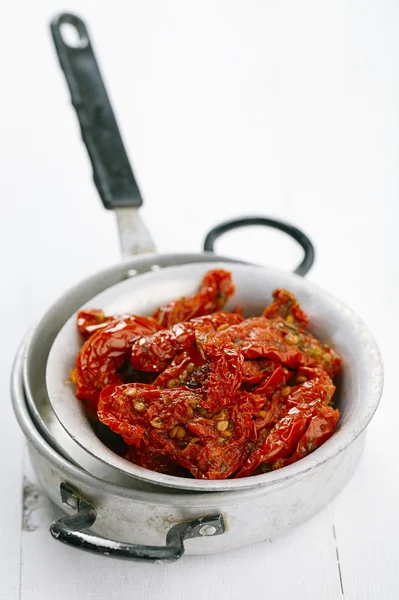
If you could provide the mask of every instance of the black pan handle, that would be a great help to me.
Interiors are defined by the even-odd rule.
[[[82,531],[91,527],[96,522],[96,513],[93,505],[81,496],[79,492],[67,483],[62,483],[60,487],[63,502],[77,511],[75,515],[63,517],[53,522],[50,526],[50,533],[56,540],[85,551],[110,557],[146,562],[173,562],[179,559],[185,553],[184,541],[190,538],[221,535],[225,530],[224,521],[222,514],[202,517],[186,522],[178,523],[171,527],[167,533],[165,546],[150,546],[134,544],[110,540]]]
[[[83,140],[87,148],[93,169],[93,178],[105,208],[109,209],[133,207],[137,208],[142,205],[142,198],[129,161],[94,53],[85,23],[77,16],[66,12],[55,17],[51,23],[51,31],[61,67],[65,75],[69,88],[72,102],[77,114]],[[64,25],[74,28],[79,40],[71,46],[65,39]]]
[[[208,233],[204,242],[204,251],[214,252],[214,246],[217,239],[222,235],[227,232],[241,227],[262,225],[280,230],[288,234],[300,244],[304,251],[304,258],[294,271],[296,273],[303,276],[308,272],[313,264],[315,257],[315,252],[313,244],[305,234],[297,228],[287,223],[268,218],[256,216],[250,216],[226,221],[216,226]]]

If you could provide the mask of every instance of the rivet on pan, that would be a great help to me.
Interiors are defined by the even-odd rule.
[[[211,525],[203,525],[199,530],[200,535],[205,536],[211,536],[215,534],[216,532],[217,531],[215,527]]]
[[[72,495],[71,495],[66,499],[65,504],[66,504],[70,507],[76,510],[78,505],[78,501],[77,498]]]
[[[134,269],[131,269],[127,271],[127,277],[132,277],[137,275],[138,273],[138,271]]]

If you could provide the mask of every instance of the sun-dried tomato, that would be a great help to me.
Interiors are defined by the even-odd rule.
[[[210,364],[206,396],[201,405],[212,413],[234,403],[234,399],[240,387],[242,379],[242,370],[243,358],[241,352],[235,348],[234,344],[225,344],[221,347],[217,344],[207,341],[199,341],[197,337],[197,345],[199,346],[200,352]]]
[[[193,417],[193,408],[199,405],[202,397],[190,391],[181,389],[173,390],[157,388],[151,385],[139,384],[124,384],[126,385],[111,386],[103,390],[100,396],[97,413],[100,421],[108,426],[113,431],[120,434],[127,444],[139,445],[146,431],[146,427],[150,426],[160,431],[168,431],[176,425],[183,423]]]
[[[238,474],[238,477],[245,477],[253,474],[256,468],[262,463],[266,464],[274,462],[281,458],[289,457],[294,451],[298,442],[306,429],[307,424],[307,420],[298,410],[294,414],[281,418],[275,428],[268,435],[262,445],[252,452]]]
[[[89,337],[94,331],[107,325],[109,321],[114,319],[114,317],[106,317],[104,311],[100,309],[86,309],[78,312],[76,321],[79,332],[86,337]]]
[[[274,369],[268,377],[264,380],[262,384],[258,385],[255,389],[256,393],[269,397],[278,389],[285,385],[291,376],[291,372],[280,365],[275,363],[275,361],[271,362],[275,364]]]
[[[154,451],[166,454],[183,467],[187,469],[198,479],[224,479],[234,474],[242,466],[250,451],[250,443],[256,439],[256,431],[251,413],[245,412],[238,402],[237,405],[223,410],[212,418],[201,417],[197,409],[195,416],[186,422],[183,435],[180,439],[176,436],[171,437],[173,430],[167,434],[158,430],[151,429],[148,433],[148,445]],[[255,402],[251,409],[256,410]]]
[[[244,319],[238,314],[218,312],[212,314],[174,325],[171,329],[162,330],[152,335],[137,340],[132,347],[131,358],[131,362],[134,368],[141,371],[160,372],[167,368],[176,355],[184,351],[188,353],[192,358],[192,362],[201,364],[201,358],[198,354],[195,344],[195,335],[197,330],[214,332],[220,327],[226,325],[228,326],[239,323]]]
[[[98,409],[99,420],[113,431],[120,434],[126,443],[136,446],[138,456],[143,448],[156,454],[166,454],[175,462],[187,469],[195,476],[207,479],[214,479],[222,473],[224,478],[235,472],[243,463],[250,451],[249,442],[254,442],[256,438],[256,428],[252,418],[263,404],[263,398],[255,394],[240,392],[235,399],[235,405],[224,409],[215,414],[209,414],[201,395],[182,389],[167,390],[139,384],[128,384],[105,389],[101,394]]]
[[[309,323],[308,317],[301,308],[297,299],[293,294],[284,289],[276,289],[273,293],[274,302],[265,308],[262,316],[263,316],[269,319],[283,318],[288,324],[295,325],[305,330]]]
[[[335,390],[335,386],[329,376],[322,369],[302,368],[297,370],[296,380],[299,384],[286,388],[286,397],[285,404],[287,412],[292,408],[298,408],[307,413],[308,410],[312,410],[315,405],[324,404],[329,405],[334,394]]]
[[[311,418],[307,428],[305,432],[299,440],[295,452],[288,458],[278,460],[273,464],[273,468],[277,469],[297,461],[314,451],[323,444],[331,437],[335,430],[339,419],[340,414],[338,410],[329,406],[321,405],[315,408],[315,413]]]
[[[201,283],[199,292],[188,298],[181,298],[158,308],[154,314],[154,318],[165,328],[169,328],[178,323],[213,313],[221,310],[228,299],[234,294],[235,288],[232,280],[231,273],[220,269],[207,272]]]
[[[260,317],[243,318],[240,311],[229,313],[219,311],[234,289],[229,272],[210,271],[204,278],[199,293],[190,298],[178,300],[158,309],[156,319],[129,315],[106,316],[100,309],[81,311],[78,316],[78,329],[88,338],[78,355],[74,372],[77,397],[90,401],[88,411],[96,410],[100,424],[109,428],[122,442],[122,455],[139,466],[170,475],[195,477],[199,479],[224,479],[230,477],[244,477],[283,467],[301,459],[324,443],[335,431],[340,413],[331,406],[335,388],[332,378],[340,371],[341,360],[337,354],[306,331],[308,319],[294,295],[282,288],[273,292],[274,300]]]
[[[185,386],[185,382],[193,371],[195,367],[195,363],[192,362],[192,356],[185,352],[183,352],[175,357],[169,365],[169,366],[158,375],[154,381],[154,385],[160,387],[166,387],[171,388]],[[201,356],[198,354],[199,360],[203,361]]]
[[[248,360],[244,360],[242,372],[242,384],[249,386],[258,386],[269,379],[271,374],[280,366],[280,363],[266,358],[259,358],[261,359]]]
[[[300,378],[307,379],[292,388],[288,386],[277,392],[273,397],[274,405],[278,406],[281,413],[276,426],[250,456],[238,475],[241,477],[251,475],[259,465],[264,464],[268,466],[280,459],[285,459],[293,455],[294,451],[312,419],[318,416],[321,406],[330,409],[328,405],[336,388],[330,378],[323,370],[303,369],[298,371]],[[340,412],[332,409],[334,418],[329,420],[329,425],[336,418],[331,434],[334,430]],[[301,448],[296,455],[300,457]],[[313,427],[309,435],[313,435]]]
[[[84,344],[77,356],[74,372],[76,387],[76,395],[79,399],[88,401],[91,406],[96,405],[101,390],[109,385],[123,384],[123,378],[120,372],[125,362],[129,360],[132,345],[134,341],[159,329],[159,325],[151,318],[132,315],[114,323],[112,321],[110,326],[94,333]]]
[[[273,321],[262,317],[253,317],[246,320],[223,331],[217,336],[220,343],[232,342],[239,347],[245,359],[267,358],[277,361],[291,368],[297,368],[303,366],[322,366],[333,378],[340,370],[341,360],[331,348],[322,344],[312,336],[300,330],[288,325],[281,319]]]

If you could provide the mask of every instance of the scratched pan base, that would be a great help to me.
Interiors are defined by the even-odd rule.
[[[326,463],[347,449],[361,433],[371,418],[378,404],[381,385],[381,368],[378,350],[366,327],[344,304],[296,275],[256,266],[226,263],[203,263],[161,269],[126,280],[108,289],[88,301],[82,308],[100,307],[108,314],[129,312],[148,316],[159,306],[177,297],[190,295],[196,291],[204,273],[213,268],[224,268],[232,273],[237,292],[225,307],[228,311],[238,304],[244,307],[245,316],[261,314],[275,288],[285,287],[297,296],[303,308],[310,318],[312,332],[322,341],[330,343],[343,359],[343,374],[340,378],[335,403],[341,411],[340,423],[334,435],[322,446],[310,455],[295,463],[274,472],[238,479],[206,481],[166,475],[148,470],[131,463],[108,448],[98,437],[87,419],[83,404],[76,399],[73,386],[65,385],[82,343],[76,327],[76,318],[74,313],[61,329],[50,351],[46,371],[46,382],[50,401],[59,420],[74,441],[99,460],[125,474],[149,483],[183,490],[202,491],[231,491],[278,483],[300,476],[306,472],[326,469]]]

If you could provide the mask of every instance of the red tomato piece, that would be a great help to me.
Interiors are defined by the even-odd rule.
[[[106,317],[104,311],[100,309],[87,309],[78,312],[77,317],[77,326],[80,333],[86,337],[90,336],[96,329],[105,325],[109,323],[110,319],[114,319],[114,317]]]
[[[210,366],[206,398],[202,401],[202,406],[211,412],[215,412],[223,408],[232,404],[241,384],[242,378],[242,370],[243,358],[239,350],[232,344],[226,344],[222,347],[216,345],[211,342],[200,342],[197,338],[197,345],[199,345],[200,352],[205,355],[206,359],[210,362]]]
[[[314,451],[328,440],[335,431],[340,415],[339,411],[329,406],[322,405],[315,408],[315,412],[311,419],[305,432],[298,442],[295,452],[289,458],[277,460],[273,465],[273,469],[278,469],[295,462]]]
[[[248,443],[256,439],[256,432],[251,415],[240,410],[238,406],[223,410],[222,415],[217,415],[217,420],[204,418],[197,416],[185,423],[185,436],[179,440],[161,432],[152,430],[148,435],[148,444],[152,450],[166,454],[183,467],[189,470],[197,479],[224,479],[235,473],[244,462],[250,451]]]
[[[242,353],[245,359],[267,358],[279,362],[288,367],[293,369],[303,366],[315,367],[322,366],[332,378],[339,373],[341,360],[332,349],[327,346],[322,346],[320,342],[310,335],[286,325],[282,319],[274,321],[261,317],[255,317],[246,320],[223,331],[217,337],[220,343],[232,342],[241,349]]]
[[[129,358],[133,342],[142,336],[155,332],[160,327],[153,319],[149,318],[131,315],[93,334],[85,343],[77,356],[74,374],[76,386],[76,395],[79,399],[88,401],[90,405],[96,406],[101,390],[107,386],[123,383],[123,379],[119,371]]]
[[[190,375],[193,372],[195,365],[192,361],[192,357],[184,352],[184,353],[177,355],[166,369],[155,378],[154,382],[154,386],[171,388],[183,386]]]
[[[154,314],[154,318],[165,328],[170,328],[176,324],[182,322],[195,318],[210,314],[216,311],[220,311],[229,297],[233,296],[235,289],[230,272],[219,269],[208,272],[204,277],[201,283],[199,292],[188,298],[181,298],[158,308]]]
[[[257,385],[267,380],[279,365],[278,362],[267,359],[259,358],[261,359],[249,360],[244,360],[243,366],[242,381],[243,384],[252,385]]]
[[[285,399],[280,392],[276,392],[271,399],[266,400],[266,401],[256,416],[255,425],[258,432],[258,440],[257,445],[260,445],[271,431],[272,427],[276,425],[281,417],[284,410]],[[264,396],[261,397],[265,400]]]
[[[267,379],[260,385],[255,388],[256,393],[262,395],[269,396],[273,393],[279,388],[285,385],[292,374],[286,369],[274,362],[275,366],[276,365],[273,371]]]
[[[293,294],[284,289],[276,289],[273,293],[274,302],[264,309],[263,316],[269,319],[283,318],[288,323],[304,329],[308,326],[309,322],[308,317],[301,308],[297,299]]]
[[[192,361],[196,364],[201,361],[195,346],[195,335],[197,330],[214,332],[221,326],[237,324],[242,321],[242,317],[238,314],[218,312],[216,313],[195,319],[184,323],[179,323],[175,325],[170,329],[162,330],[152,335],[144,337],[134,343],[132,347],[131,362],[134,368],[140,371],[153,372],[162,372],[178,354],[184,351],[192,355]]]
[[[107,388],[101,393],[97,412],[99,420],[113,431],[120,434],[127,444],[138,446],[141,442],[148,426],[160,431],[168,431],[180,423],[185,423],[193,417],[193,408],[198,406],[203,397],[190,391],[181,389],[169,390],[157,388],[151,385],[139,384],[126,384]]]
[[[312,415],[314,407],[318,405],[324,404],[328,405],[330,403],[336,388],[330,377],[321,369],[303,368],[298,370],[297,379],[300,378],[302,382],[298,385],[289,388],[289,392],[286,397],[285,407],[287,412],[292,408],[298,408],[307,416]]]
[[[304,368],[298,371],[297,378],[308,378],[299,385],[292,387],[288,386],[275,393],[269,410],[264,417],[265,435],[262,435],[262,430],[259,431],[259,436],[262,443],[251,455],[238,476],[247,476],[253,474],[259,465],[273,463],[279,459],[288,459],[294,451],[301,436],[298,437],[298,432],[304,427],[300,435],[304,434],[310,420],[319,414],[318,411],[322,408],[332,408],[327,405],[331,400],[335,387],[331,379],[323,370]],[[266,428],[274,422],[278,423],[272,431]],[[336,419],[334,428],[339,416],[339,411],[332,410]],[[274,450],[278,451],[278,455],[275,455]],[[284,453],[281,455],[279,449]]]
[[[289,457],[293,453],[307,426],[307,420],[300,412],[293,409],[294,413],[281,419],[275,429],[272,430],[266,438],[262,445],[251,454],[237,475],[237,477],[246,477],[251,475],[261,463],[269,463],[274,462],[281,458]]]

